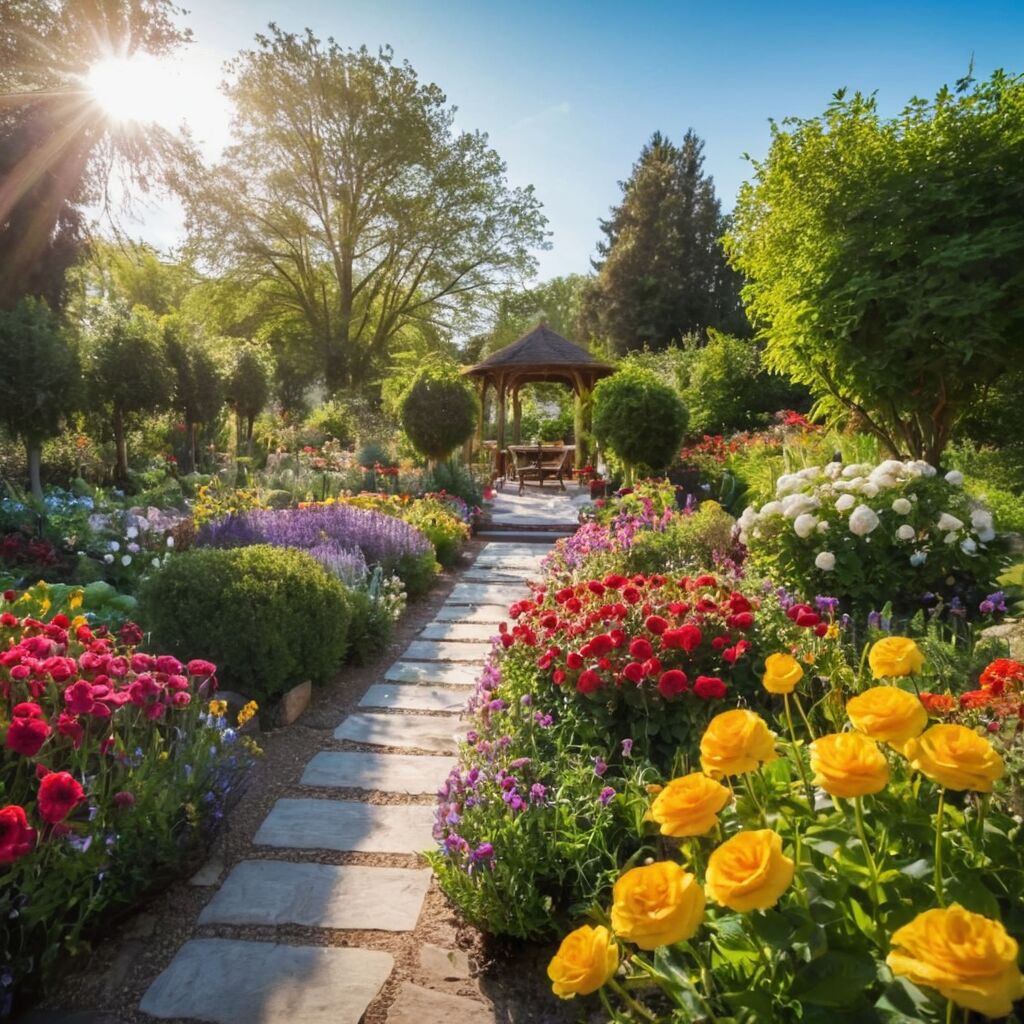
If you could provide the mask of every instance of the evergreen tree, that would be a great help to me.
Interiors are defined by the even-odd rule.
[[[713,327],[745,335],[748,331],[739,298],[739,277],[727,266],[720,241],[726,226],[714,189],[713,180],[703,172],[703,142],[689,129],[679,147],[657,131],[643,149],[629,179],[621,184],[623,200],[600,225],[605,238],[598,243],[598,258],[592,261],[597,276],[585,296],[580,317],[580,335],[601,339],[618,354],[642,348],[662,349],[690,333]]]

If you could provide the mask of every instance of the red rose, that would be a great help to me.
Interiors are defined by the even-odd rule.
[[[689,653],[699,647],[703,639],[703,635],[698,627],[692,624],[686,624],[680,627],[666,630],[662,635],[662,646],[666,649],[675,648],[682,649]]]
[[[686,691],[688,686],[688,679],[685,673],[678,669],[671,669],[666,671],[662,674],[658,684],[659,691],[663,697],[668,698],[678,695]]]
[[[622,597],[624,601],[632,605],[634,605],[640,601],[641,597],[639,590],[632,586],[627,586],[622,591]]]
[[[610,589],[617,590],[626,585],[627,581],[623,576],[616,574],[610,574],[603,579],[604,586]]]
[[[566,658],[566,663],[568,668],[574,670],[582,668],[584,661],[583,656],[577,652],[570,651]]]
[[[717,581],[714,576],[708,575],[703,575],[696,578],[693,583],[694,587],[697,588],[712,586],[717,586]]]
[[[28,757],[32,757],[36,755],[51,732],[49,725],[40,718],[16,717],[11,722],[8,728],[5,742],[7,747],[16,753]]]
[[[808,611],[801,611],[796,617],[794,621],[799,627],[811,628],[817,626],[822,621],[816,613]]]
[[[820,622],[813,628],[817,636],[822,638],[826,636],[828,632],[828,626],[825,622]]]
[[[65,737],[70,738],[75,749],[79,749],[81,745],[84,734],[84,728],[76,717],[68,713],[62,712],[59,717],[57,725],[57,730],[59,734]]]
[[[653,648],[649,641],[641,637],[637,637],[632,640],[629,646],[629,653],[631,657],[638,661],[645,661],[653,656]]]
[[[25,811],[20,805],[8,805],[0,809],[0,864],[10,864],[31,852],[34,847],[36,839],[36,831],[29,827]]]
[[[662,662],[657,657],[653,657],[644,662],[643,667],[646,676],[654,676],[661,672],[662,666]]]
[[[174,693],[171,699],[174,706],[178,708],[182,708],[188,706],[191,700],[191,697],[189,693],[183,691],[179,691]]]
[[[604,585],[598,581],[592,580],[587,583],[588,590],[597,596],[603,596],[606,589]]]
[[[649,632],[659,636],[662,635],[669,626],[669,622],[664,617],[657,615],[649,615],[645,622],[645,626]]]
[[[693,688],[695,695],[705,700],[722,698],[726,695],[727,689],[726,685],[720,678],[716,677],[700,676],[696,681]]]
[[[728,601],[731,611],[735,614],[750,611],[752,607],[747,598],[742,594],[735,592],[730,595]]]
[[[595,670],[585,670],[580,676],[577,682],[577,690],[582,693],[589,694],[601,688],[602,684],[601,676]]]
[[[74,808],[85,796],[84,791],[79,783],[67,772],[55,772],[48,775],[41,781],[38,794],[39,813],[44,820],[51,824],[57,824],[63,821]]]
[[[637,685],[643,681],[645,674],[643,665],[638,662],[631,662],[626,664],[622,671],[622,676],[628,681]]]
[[[37,704],[33,702],[23,702],[14,706],[12,710],[12,716],[15,718],[43,718],[43,713],[42,708]]]
[[[614,645],[611,636],[607,634],[598,634],[590,640],[589,645],[592,654],[598,657],[604,656],[613,649]]]
[[[156,658],[156,665],[157,671],[166,673],[170,675],[182,673],[183,667],[179,660],[169,655],[162,655]]]
[[[563,604],[574,596],[574,590],[571,588],[564,588],[556,592],[555,597],[555,601],[560,604]]]
[[[752,627],[754,623],[754,617],[752,613],[747,611],[737,613],[730,617],[732,626],[742,630],[746,630]]]
[[[553,681],[556,685],[562,685],[567,677],[565,671],[559,669],[554,672],[552,677]]]

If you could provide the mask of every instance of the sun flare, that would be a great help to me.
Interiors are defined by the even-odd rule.
[[[178,85],[170,65],[148,54],[136,54],[128,57],[114,56],[103,59],[92,66],[85,77],[86,86],[96,102],[111,119],[118,122],[153,122],[166,125],[174,120]]]

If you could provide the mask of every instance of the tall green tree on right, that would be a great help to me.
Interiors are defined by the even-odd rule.
[[[591,261],[598,275],[585,295],[579,321],[579,335],[598,339],[619,354],[647,347],[657,350],[678,342],[685,336],[711,327],[742,336],[749,332],[739,296],[740,278],[727,264],[720,240],[727,226],[710,177],[703,172],[703,141],[690,129],[678,146],[657,131],[645,147],[626,182],[620,183],[623,199],[600,224],[604,238],[598,245],[598,258]]]
[[[767,365],[810,387],[823,413],[857,420],[893,453],[938,463],[954,427],[985,387],[1020,362],[1024,339],[1024,77],[997,72],[986,82],[962,79],[953,90],[943,87],[931,102],[914,98],[896,118],[881,118],[874,97],[839,92],[821,116],[773,124],[769,155],[754,164],[754,180],[742,187],[727,248],[732,262],[748,281],[744,293],[748,311],[766,342]]]

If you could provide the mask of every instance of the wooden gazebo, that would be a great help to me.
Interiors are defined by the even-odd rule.
[[[542,323],[511,344],[493,353],[477,365],[464,369],[462,374],[478,379],[481,412],[480,421],[482,430],[488,386],[496,391],[498,472],[503,476],[506,443],[518,444],[521,440],[521,413],[520,390],[526,384],[549,382],[568,384],[573,388],[580,414],[576,419],[588,433],[590,428],[591,394],[596,381],[613,373],[614,368]],[[506,439],[506,405],[510,396],[512,401],[511,439]],[[578,460],[585,456],[579,443],[576,452]]]

